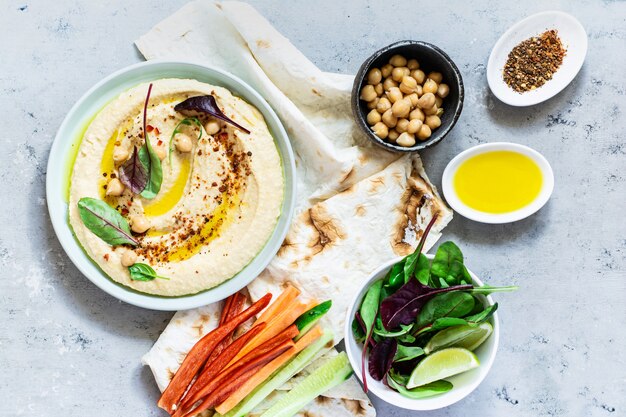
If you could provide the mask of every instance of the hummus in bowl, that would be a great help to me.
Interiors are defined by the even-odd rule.
[[[120,172],[123,166],[132,160],[135,150],[145,146],[145,135],[143,131],[144,106],[149,85],[144,83],[123,93],[100,111],[85,132],[73,168],[69,197],[69,220],[76,236],[87,253],[110,278],[137,291],[168,296],[193,294],[213,287],[232,277],[251,261],[263,247],[274,229],[281,210],[284,192],[284,184],[279,154],[265,121],[257,109],[224,88],[190,79],[161,79],[154,81],[145,116],[147,137],[161,164],[162,178],[158,193],[151,199],[132,191]],[[103,200],[128,220],[136,245],[111,245],[90,230],[80,215],[78,202],[85,197]],[[232,120],[245,127],[249,133],[209,115],[198,114],[192,118],[174,108],[190,97],[212,96],[224,113]],[[168,279],[134,280],[128,268],[137,263],[150,266],[158,276]]]
[[[192,308],[222,299],[246,285],[264,269],[279,248],[290,222],[294,200],[293,155],[283,128],[275,114],[257,93],[234,76],[198,64],[157,61],[135,65],[110,76],[87,93],[70,112],[56,137],[50,156],[47,183],[48,204],[55,232],[71,259],[87,277],[110,294],[135,305],[166,310]],[[193,99],[210,97],[215,105],[214,110],[184,106]],[[61,192],[65,176],[66,196]],[[71,145],[69,135],[78,137]],[[60,208],[65,208],[61,225]],[[98,90],[107,92],[96,98]]]

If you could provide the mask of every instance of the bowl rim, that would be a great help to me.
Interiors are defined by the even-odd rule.
[[[418,411],[434,410],[449,406],[465,398],[477,388],[487,376],[495,360],[499,346],[500,326],[497,310],[490,319],[494,329],[489,339],[493,338],[493,346],[489,352],[487,360],[482,362],[476,370],[480,370],[463,395],[451,398],[450,394],[455,392],[455,388],[438,396],[422,399],[412,399],[400,396],[395,397],[400,401],[395,401],[389,398],[389,393],[396,393],[382,384],[368,384],[369,391],[384,401],[395,406],[406,409]],[[361,351],[353,352],[350,341],[355,342],[352,333],[352,321],[357,308],[372,282],[383,277],[383,272],[387,271],[395,264],[406,257],[400,256],[387,261],[371,273],[351,300],[350,307],[347,311],[344,326],[345,349],[350,362],[358,379],[362,382],[360,358]],[[468,268],[470,274],[474,283],[480,286],[484,283]],[[484,299],[489,306],[495,304],[491,295],[485,295]],[[430,259],[434,258],[434,254],[424,254]]]
[[[115,298],[135,306],[154,310],[173,311],[195,308],[221,300],[244,287],[257,277],[275,256],[287,233],[294,213],[296,194],[296,178],[295,159],[289,138],[283,125],[276,113],[262,96],[247,83],[231,73],[194,60],[177,60],[155,59],[126,66],[104,77],[85,92],[68,111],[54,137],[47,162],[46,187],[46,197],[48,210],[53,229],[61,246],[71,261],[83,275],[98,287]],[[282,160],[285,187],[281,211],[275,228],[262,249],[239,273],[215,287],[194,294],[170,297],[139,292],[114,281],[105,274],[86,253],[74,235],[68,219],[68,204],[64,190],[70,156],[65,147],[80,143],[79,139],[65,133],[75,132],[82,127],[81,123],[94,117],[102,107],[89,111],[90,100],[107,91],[100,91],[112,82],[127,83],[139,77],[137,84],[160,78],[185,78],[180,76],[164,75],[151,77],[150,71],[161,71],[167,74],[177,71],[190,73],[189,79],[193,79],[192,70],[200,72],[217,84],[230,82],[234,92],[256,107],[266,119]],[[131,87],[113,84],[114,98]],[[262,262],[257,260],[265,252]]]
[[[527,146],[510,142],[493,142],[474,146],[458,154],[447,164],[442,176],[442,190],[446,200],[452,209],[464,217],[478,222],[490,224],[501,224],[514,222],[527,218],[541,209],[549,200],[554,188],[554,174],[548,160],[539,152]],[[524,155],[532,159],[540,168],[543,178],[542,185],[539,195],[529,204],[517,210],[511,212],[498,214],[482,212],[468,206],[459,199],[453,187],[453,177],[460,164],[473,156],[492,151],[513,151]]]
[[[389,151],[404,153],[409,153],[418,151],[439,144],[450,132],[456,124],[462,112],[465,94],[463,78],[460,70],[448,54],[439,47],[431,43],[417,40],[402,40],[390,44],[379,49],[367,58],[361,65],[354,79],[351,95],[351,105],[354,119],[359,127],[373,143]],[[402,147],[386,142],[375,135],[364,121],[364,117],[360,113],[360,106],[359,91],[362,83],[373,62],[381,56],[393,50],[408,45],[416,46],[427,49],[436,53],[448,64],[452,71],[459,90],[459,98],[456,104],[450,125],[441,131],[437,131],[438,135],[433,139],[429,139],[425,141],[416,143],[413,147]]]
[[[488,85],[495,98],[508,105],[518,107],[532,106],[543,102],[557,95],[572,82],[584,64],[588,48],[588,38],[583,25],[573,15],[557,10],[549,10],[530,15],[514,23],[500,36],[492,48],[488,59],[486,72]],[[504,83],[501,76],[500,68],[495,68],[498,54],[510,38],[527,25],[531,26],[533,22],[547,16],[560,18],[570,24],[576,34],[581,35],[579,42],[567,45],[569,56],[572,56],[571,50],[577,51],[576,58],[570,65],[565,60],[559,70],[564,70],[563,66],[568,65],[568,75],[550,89],[543,88],[555,80],[554,78],[548,81],[541,87],[529,92],[519,93],[513,90]],[[524,29],[524,34],[520,41],[537,34]],[[560,71],[556,70],[555,77]],[[561,37],[563,32],[559,31]]]

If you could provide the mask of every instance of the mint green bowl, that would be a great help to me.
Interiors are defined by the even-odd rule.
[[[90,281],[109,294],[125,302],[148,309],[171,311],[195,308],[221,300],[243,288],[259,275],[276,254],[286,235],[293,215],[295,200],[295,164],[293,152],[286,132],[278,117],[261,95],[240,79],[226,72],[200,64],[186,61],[165,61],[155,60],[129,66],[110,75],[88,90],[71,109],[60,126],[50,152],[47,169],[46,187],[47,203],[54,230],[63,248],[73,263]],[[188,78],[224,87],[256,107],[263,115],[273,136],[281,157],[285,184],[285,194],[281,213],[274,231],[261,252],[235,276],[218,286],[196,294],[176,297],[165,297],[141,293],[113,281],[90,259],[74,236],[68,220],[67,190],[74,157],[84,129],[100,109],[123,92],[141,83],[163,78]]]

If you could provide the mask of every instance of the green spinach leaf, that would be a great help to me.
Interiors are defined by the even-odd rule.
[[[409,344],[413,343],[417,340],[416,339],[411,333],[407,333],[407,334],[402,335],[397,338],[398,342]]]
[[[411,360],[416,358],[425,354],[424,350],[420,347],[416,346],[406,346],[398,343],[395,359],[394,357],[394,362],[402,362]]]
[[[494,303],[480,312],[463,318],[470,324],[479,324],[487,320],[494,314],[498,307],[498,303]]]
[[[383,284],[383,280],[375,281],[368,290],[364,298],[359,311],[364,323],[366,327],[366,334],[370,334],[375,322],[376,317],[378,313],[381,289]]]
[[[405,262],[406,258],[399,262],[393,265],[393,266],[388,274],[385,287],[387,287],[393,291],[401,287],[404,283],[404,270]]]
[[[365,333],[362,328],[357,319],[355,318],[352,322],[352,330],[354,338],[357,343],[363,343],[365,340]]]
[[[450,327],[460,325],[466,325],[474,327],[488,320],[498,308],[498,304],[496,303],[488,307],[479,313],[471,316],[467,316],[463,318],[445,317],[437,319],[430,325],[420,328],[416,334],[417,336],[427,332],[441,330]]]
[[[362,379],[365,392],[367,392],[367,376],[365,362],[368,344],[370,343],[375,320],[378,314],[381,290],[383,286],[383,280],[378,280],[371,285],[366,294],[361,304],[359,313],[364,323],[366,331],[366,338],[364,343],[361,357],[362,375]]]
[[[416,268],[414,274],[417,280],[423,285],[429,285],[431,275],[430,271],[431,265],[429,259],[422,252],[418,258]]]
[[[449,285],[456,285],[458,282],[464,275],[463,254],[456,244],[449,241],[441,244],[438,249],[432,263],[431,273],[437,277],[445,279]]]
[[[419,387],[414,388],[409,390],[404,386],[395,381],[393,377],[388,376],[387,380],[390,387],[399,392],[402,396],[413,399],[420,399],[429,397],[449,391],[453,388],[453,384],[447,381],[443,380],[436,381]]]
[[[401,329],[397,331],[393,332],[388,331],[382,326],[382,322],[378,316],[377,320],[377,324],[374,329],[374,333],[380,336],[388,338],[394,338],[408,333],[413,329],[413,324],[405,325],[400,325]],[[380,323],[380,326],[377,325]]]
[[[475,303],[474,297],[466,292],[456,291],[454,292],[444,293],[436,296],[427,302],[419,313],[417,323],[418,327],[423,327],[431,323],[440,318],[447,317],[462,317],[468,314],[473,310]]]

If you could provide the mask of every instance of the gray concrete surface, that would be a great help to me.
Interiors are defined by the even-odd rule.
[[[429,175],[438,184],[447,161],[460,151],[478,143],[504,140],[530,145],[544,154],[554,166],[556,190],[547,206],[533,217],[515,224],[495,226],[481,225],[457,216],[443,237],[460,242],[473,270],[493,284],[519,284],[519,293],[499,295],[502,328],[501,345],[495,365],[484,383],[467,399],[447,409],[421,414],[431,416],[626,416],[625,320],[626,316],[626,189],[625,90],[626,2],[610,1],[467,2],[462,0],[439,2],[391,1],[373,3],[327,0],[317,2],[268,0],[251,2],[323,70],[353,73],[372,50],[396,40],[410,38],[431,41],[447,51],[463,71],[467,94],[463,115],[453,133],[439,146],[423,153]],[[186,0],[94,1],[3,0],[0,16],[0,192],[0,399],[2,416],[164,416],[154,405],[158,394],[149,372],[138,363],[170,318],[170,313],[149,311],[124,304],[101,292],[78,272],[59,246],[48,218],[44,189],[48,154],[54,134],[71,105],[94,83],[114,70],[141,60],[131,42],[184,4]],[[501,33],[524,16],[547,9],[561,9],[577,16],[589,32],[589,54],[580,75],[561,94],[545,103],[523,110],[500,104],[488,91],[485,68],[490,49]],[[380,416],[418,415],[375,402]]]

